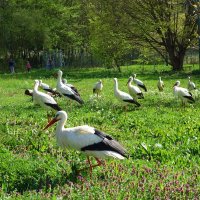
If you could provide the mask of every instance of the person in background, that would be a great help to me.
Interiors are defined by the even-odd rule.
[[[9,64],[9,66],[11,74],[15,73],[15,68],[14,70],[15,66],[15,63],[13,59],[11,57],[8,64]]]
[[[50,57],[47,62],[47,67],[48,69],[52,69],[52,63],[53,65],[52,60]]]
[[[28,73],[31,69],[31,65],[29,61],[27,61],[26,67]]]

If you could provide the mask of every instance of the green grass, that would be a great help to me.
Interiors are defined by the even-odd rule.
[[[71,127],[86,124],[96,127],[117,139],[128,151],[131,157],[122,161],[109,159],[104,166],[95,168],[91,179],[88,170],[83,171],[80,176],[76,173],[77,169],[83,168],[87,165],[85,156],[78,152],[57,147],[54,134],[55,126],[45,131],[41,130],[47,125],[46,112],[43,108],[34,106],[29,97],[24,95],[24,90],[33,88],[34,80],[40,78],[54,88],[57,81],[52,77],[53,71],[33,71],[29,74],[25,73],[20,73],[13,75],[8,74],[0,75],[0,108],[1,112],[0,119],[0,199],[99,199],[199,199],[200,191],[200,135],[200,122],[199,118],[200,108],[199,92],[194,93],[197,102],[192,105],[188,105],[184,108],[173,97],[172,86],[176,80],[180,80],[183,87],[187,87],[187,76],[190,75],[197,86],[200,86],[198,71],[173,73],[160,66],[156,70],[152,67],[146,67],[144,72],[138,66],[123,67],[121,74],[115,71],[106,69],[64,69],[64,77],[78,88],[85,103],[83,107],[62,98],[57,100],[59,104],[68,114],[69,118],[66,126]],[[126,84],[128,78],[133,72],[138,74],[138,78],[144,81],[148,89],[144,100],[140,100],[142,107],[129,106],[126,112],[122,104],[115,99],[113,91],[113,78],[117,77],[119,81],[119,88],[124,91],[128,91]],[[102,97],[98,100],[92,96],[92,86],[100,77],[104,85]],[[158,92],[156,85],[160,74],[165,84],[165,89],[163,93]]]

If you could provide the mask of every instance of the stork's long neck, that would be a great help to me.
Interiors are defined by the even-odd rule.
[[[114,90],[115,92],[118,91],[118,84],[117,79],[114,84]]]
[[[57,134],[59,134],[64,128],[65,123],[67,119],[66,118],[62,118],[64,119],[59,120],[57,124],[56,131]]]
[[[179,84],[175,84],[173,88],[175,90],[173,91],[177,91],[179,87]]]
[[[39,83],[37,81],[34,86],[34,92],[37,92],[38,91]]]
[[[62,83],[62,75],[58,74],[57,81],[57,85],[61,85]]]

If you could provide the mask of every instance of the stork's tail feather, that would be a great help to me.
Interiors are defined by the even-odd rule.
[[[61,111],[62,109],[57,105],[59,104],[44,103],[49,106],[55,110],[57,111]]]
[[[140,87],[143,89],[144,89],[145,92],[147,92],[147,89],[145,85],[137,85]]]
[[[144,99],[144,97],[143,93],[139,93],[137,94],[139,99]]]
[[[71,99],[76,101],[80,104],[84,104],[84,102],[81,98],[81,97],[76,95],[76,94],[71,95],[67,94],[64,94],[62,95],[66,96]]]
[[[190,103],[194,103],[195,101],[193,97],[191,96],[183,96],[188,99]]]
[[[140,102],[139,104],[136,100],[132,99],[127,99],[129,100],[124,100],[122,101],[127,102],[135,104],[139,107],[140,105],[141,107]]]
[[[84,104],[84,101],[80,98],[75,101],[79,102],[77,103]]]

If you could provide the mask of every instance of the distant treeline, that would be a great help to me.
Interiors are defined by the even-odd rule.
[[[98,66],[113,67],[119,70],[121,65],[134,64],[152,64],[169,63],[174,70],[182,70],[184,58],[188,49],[197,45],[197,16],[199,8],[199,4],[195,4],[193,0],[184,2],[180,0],[172,1],[154,1],[148,0],[144,2],[140,0],[133,1],[91,0],[86,1],[82,0],[61,0],[57,1],[41,0],[14,0],[10,1],[6,0],[0,0],[0,72],[8,72],[8,62],[9,58],[13,58],[16,63],[16,67],[21,71],[24,67],[25,63],[29,60],[33,68],[39,68],[44,67],[49,68],[63,66],[77,67]]]

